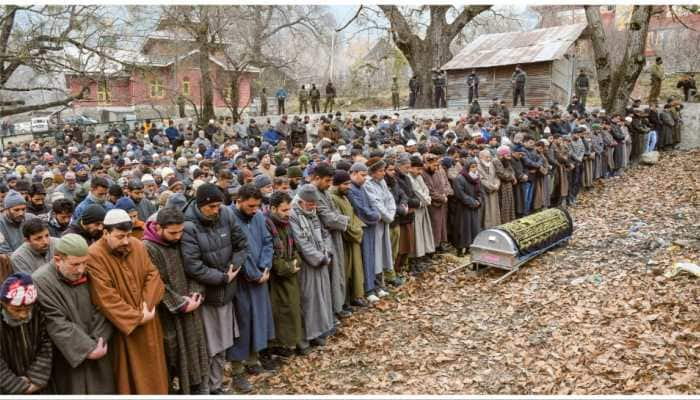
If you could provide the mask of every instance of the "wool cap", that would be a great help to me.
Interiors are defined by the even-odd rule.
[[[56,252],[69,256],[73,256],[80,257],[88,255],[88,245],[85,239],[81,236],[77,234],[66,234],[60,238],[57,242],[55,249]]]
[[[105,226],[112,226],[124,223],[131,223],[131,219],[126,211],[122,209],[111,209],[106,213],[105,218],[103,222]]]
[[[410,164],[410,155],[407,153],[400,153],[395,162],[396,165],[401,165]]]
[[[274,172],[275,177],[283,177],[287,175],[287,171],[285,167],[283,166],[277,166],[275,169],[275,174]]]
[[[138,179],[133,179],[128,182],[128,186],[127,186],[129,190],[141,190],[143,189],[143,185],[141,181]]]
[[[203,207],[210,204],[217,202],[223,202],[223,194],[219,188],[216,185],[208,183],[204,183],[197,188],[196,195],[196,202],[198,207]]]
[[[119,199],[118,199],[116,203],[115,204],[115,208],[123,210],[127,212],[127,213],[136,209],[136,206],[134,202],[131,198],[127,197],[123,197]]]
[[[166,203],[165,207],[171,207],[176,208],[180,210],[183,210],[187,204],[187,200],[186,196],[182,193],[173,193],[168,199]]]
[[[445,157],[441,160],[441,164],[446,168],[450,168],[454,165],[454,161],[452,157]]]
[[[260,189],[270,185],[272,185],[272,181],[268,176],[264,174],[260,174],[254,179],[254,183],[256,187],[256,188]]]
[[[37,300],[37,292],[33,283],[32,277],[28,274],[22,272],[13,274],[6,278],[6,279],[0,287],[0,301],[16,306],[31,305]]]
[[[497,150],[497,155],[500,156],[506,156],[511,154],[510,148],[507,146],[499,146]]]
[[[346,182],[347,182],[351,181],[349,173],[343,170],[336,170],[333,179],[333,185],[337,186]]]
[[[352,165],[351,163],[345,160],[341,160],[336,163],[336,170],[340,170],[349,171]]]
[[[82,224],[86,225],[98,222],[103,222],[105,218],[106,214],[105,210],[101,205],[97,204],[93,204],[88,206],[85,210],[81,216],[80,220]]]
[[[384,168],[386,164],[385,163],[380,157],[370,157],[366,164],[368,168],[370,173],[376,172],[382,168]]]
[[[318,202],[317,190],[315,186],[311,184],[303,184],[299,189],[297,195],[303,200],[309,202]]]
[[[424,164],[422,159],[420,156],[416,155],[410,157],[410,161],[411,167],[423,167]]]
[[[176,176],[172,176],[169,180],[168,183],[168,187],[171,191],[172,190],[178,185],[183,185],[184,188],[184,186],[183,182],[180,181]]]
[[[290,166],[287,170],[287,177],[290,178],[301,178],[303,177],[303,173],[300,167],[298,166]]]
[[[3,205],[5,209],[9,209],[18,206],[27,204],[23,196],[18,192],[14,190],[10,190],[4,199]]]
[[[359,162],[355,162],[351,167],[350,170],[350,172],[368,172],[368,167],[363,163]]]

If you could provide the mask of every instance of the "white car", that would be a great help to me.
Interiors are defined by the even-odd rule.
[[[40,133],[49,132],[50,128],[50,122],[48,117],[42,117],[38,118],[32,118],[31,123],[31,131],[34,133]]]

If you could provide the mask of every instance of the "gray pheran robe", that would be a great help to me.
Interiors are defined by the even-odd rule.
[[[304,339],[308,341],[319,337],[333,328],[334,322],[329,272],[329,267],[321,264],[324,258],[330,254],[330,249],[326,247],[327,239],[321,226],[321,222],[315,212],[308,213],[301,209],[298,203],[299,198],[295,197],[290,215],[290,223],[295,244],[300,254],[302,261],[299,274],[301,294],[301,301],[304,330]]]
[[[42,266],[32,275],[39,294],[38,301],[44,315],[48,333],[55,347],[51,380],[52,380],[58,394],[116,394],[112,364],[113,348],[108,345],[107,355],[97,360],[88,360],[87,356],[96,348],[99,336],[108,344],[113,332],[113,326],[92,303],[89,291],[89,283],[74,286],[70,284],[58,273],[56,266],[53,261]]]

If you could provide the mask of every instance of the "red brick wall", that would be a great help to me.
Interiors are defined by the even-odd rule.
[[[108,84],[111,91],[111,101],[107,104],[97,103],[97,83],[91,83],[89,96],[78,102],[79,106],[87,107],[110,106],[155,105],[173,105],[177,95],[182,94],[182,83],[186,77],[190,80],[190,98],[195,104],[199,105],[201,89],[201,75],[198,68],[191,63],[185,62],[177,65],[177,85],[174,84],[172,67],[159,68],[148,72],[133,72],[131,78],[111,79]],[[250,101],[252,74],[244,73],[241,77],[239,83],[239,107],[246,106]],[[150,81],[153,76],[158,76],[163,81],[164,91],[164,98],[150,98]],[[84,81],[78,77],[66,76],[67,86],[74,94],[80,90]],[[225,107],[225,103],[219,94],[219,90],[214,89],[214,107]],[[216,77],[221,71],[218,65],[212,62],[211,66],[216,82]]]

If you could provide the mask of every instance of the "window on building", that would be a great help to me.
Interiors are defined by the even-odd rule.
[[[190,80],[188,77],[185,77],[182,82],[182,95],[185,96],[190,96],[191,91],[191,87]]]
[[[615,7],[617,6],[614,5],[608,5],[607,7],[607,11],[611,11],[609,12],[615,11]]]
[[[107,81],[99,81],[97,87],[97,101],[100,103],[110,103],[111,101],[111,93]]]
[[[155,98],[160,98],[164,97],[164,88],[162,79],[159,79],[155,78],[151,80],[150,85],[150,97]]]

